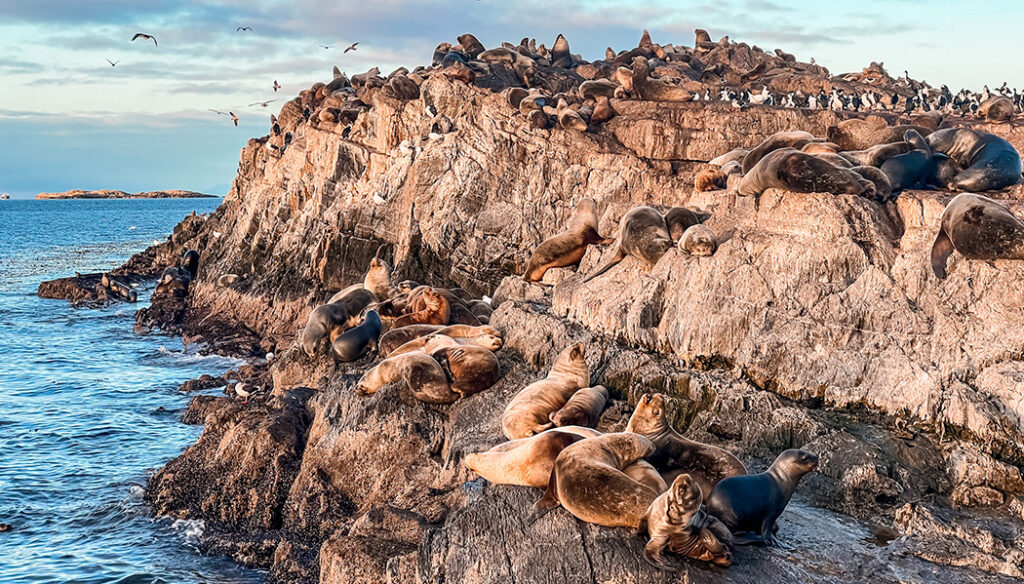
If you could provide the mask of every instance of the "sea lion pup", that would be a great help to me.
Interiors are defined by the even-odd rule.
[[[953,198],[947,205],[941,217],[939,229],[931,251],[931,263],[935,277],[945,280],[947,259],[955,249],[968,259],[1024,259],[1024,223],[999,202],[983,196],[969,193],[962,193]]]
[[[443,347],[429,353],[441,366],[450,379],[450,388],[464,398],[492,387],[501,378],[499,362],[493,352],[487,348],[470,345],[456,346]]]
[[[606,241],[598,232],[597,202],[592,198],[587,197],[582,199],[576,206],[575,212],[569,221],[564,231],[542,242],[530,257],[523,278],[526,282],[539,282],[550,268],[578,265],[589,245]]]
[[[491,326],[446,325],[424,325],[411,325],[399,328],[392,328],[381,337],[378,344],[378,351],[384,357],[390,356],[393,351],[411,341],[432,334],[438,334],[457,339],[461,339],[467,342],[495,350],[501,349],[502,338],[499,332]]]
[[[778,132],[768,137],[744,156],[741,166],[743,174],[747,174],[757,163],[769,153],[782,148],[793,148],[799,150],[809,143],[824,141],[805,131],[792,131],[790,132]]]
[[[343,331],[358,324],[361,311],[372,302],[376,300],[375,296],[360,285],[344,290],[345,294],[338,297],[332,298],[333,302],[319,306],[312,311],[299,340],[308,356],[313,356],[320,341],[329,334],[335,335],[335,330]]]
[[[577,343],[566,348],[558,355],[546,377],[527,386],[515,395],[505,408],[502,417],[502,429],[505,436],[512,440],[531,436],[554,426],[549,416],[560,409],[578,389],[589,386],[590,376],[589,368],[585,358],[585,349],[583,343]]]
[[[641,206],[630,210],[621,218],[616,250],[612,257],[594,273],[585,279],[584,283],[591,281],[622,261],[628,255],[636,257],[653,266],[673,244],[664,216],[655,209],[648,206]]]
[[[690,475],[685,473],[678,476],[667,490],[661,493],[648,508],[637,529],[638,535],[649,534],[650,538],[644,550],[644,558],[652,565],[662,570],[675,571],[680,567],[662,555],[666,547],[687,557],[728,567],[731,563],[732,555],[728,546],[732,539],[729,530],[719,521],[702,510],[703,495],[700,486]]]
[[[669,83],[663,79],[650,77],[650,65],[647,59],[643,57],[634,57],[632,64],[632,80],[633,92],[640,100],[665,102],[670,101],[690,101],[693,97],[691,93],[682,87]]]
[[[738,194],[744,196],[759,195],[769,188],[778,188],[797,193],[807,193],[824,192],[835,194],[852,194],[871,198],[875,198],[875,188],[873,183],[850,170],[837,167],[827,161],[791,148],[783,148],[770,153],[760,160],[739,182]]]
[[[708,164],[715,166],[722,167],[731,162],[737,161],[742,162],[742,161],[750,151],[750,149],[744,148],[737,148],[719,156],[709,161]]]
[[[677,245],[680,250],[690,255],[700,257],[705,257],[713,255],[717,248],[717,242],[714,233],[707,227],[701,224],[696,224],[686,229],[678,241]]]
[[[864,119],[851,119],[842,121],[838,125],[829,127],[827,131],[828,141],[838,144],[845,151],[863,150],[881,144],[902,141],[907,130],[914,129],[924,136],[930,134],[932,130],[922,126],[910,125],[889,126],[883,118],[875,115],[871,115]]]
[[[332,344],[332,353],[337,361],[355,361],[367,353],[375,349],[382,329],[382,323],[377,311],[369,310],[366,314],[361,324],[350,329],[341,334]]]
[[[420,295],[424,304],[424,308],[397,318],[392,325],[392,329],[414,324],[423,324],[446,325],[450,323],[451,307],[447,298],[434,288],[429,288]]]
[[[695,177],[695,190],[702,192],[725,189],[727,181],[727,175],[720,170],[716,169],[707,169],[698,173]]]
[[[1020,155],[1012,145],[1004,139],[989,133],[960,128],[961,129],[943,129],[928,135],[927,142],[934,151],[946,154],[963,168],[948,185],[949,190],[970,191],[976,192],[1001,189],[1018,183],[1021,179],[1022,165]]]
[[[638,527],[650,506],[660,493],[626,475],[623,469],[654,452],[655,446],[648,438],[633,433],[623,432],[588,438],[565,447],[556,459],[544,497],[536,503],[535,507],[541,514],[560,505],[582,521],[610,527]]]
[[[220,287],[230,287],[240,280],[238,274],[225,274],[219,277],[216,284]]]
[[[567,130],[572,130],[582,132],[586,132],[588,127],[586,122],[580,114],[569,107],[564,99],[558,102],[556,113],[561,128]]]
[[[1016,113],[1016,109],[1012,100],[1003,96],[995,96],[990,98],[981,104],[978,110],[978,115],[985,117],[989,121],[1003,122],[1011,120]]]
[[[427,403],[440,404],[452,403],[459,398],[459,394],[452,391],[444,371],[439,363],[431,356],[421,351],[416,351],[385,359],[369,370],[362,376],[355,390],[362,395],[372,395],[386,384],[403,381],[416,399]]]
[[[733,534],[735,543],[742,545],[753,543],[771,544],[775,522],[784,510],[802,477],[816,468],[818,461],[818,455],[801,450],[789,449],[780,454],[766,472],[758,474],[725,478],[716,485],[707,498],[707,512],[720,520]]]
[[[596,427],[609,396],[608,391],[604,386],[600,385],[581,389],[574,393],[562,408],[550,414],[549,419],[556,427],[573,426]]]
[[[671,482],[681,473],[689,473],[700,486],[703,493],[710,493],[715,484],[727,477],[746,475],[746,468],[738,459],[726,450],[686,439],[669,425],[666,418],[665,396],[661,394],[644,394],[640,399],[626,427],[626,431],[640,434],[650,439],[656,445],[656,451],[646,458],[660,471],[667,482]]]

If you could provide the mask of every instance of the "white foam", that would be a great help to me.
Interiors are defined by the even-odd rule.
[[[171,528],[181,532],[189,541],[196,541],[202,536],[205,530],[205,522],[202,520],[192,520],[178,519],[173,522]]]

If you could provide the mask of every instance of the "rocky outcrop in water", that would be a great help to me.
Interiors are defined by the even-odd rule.
[[[118,190],[87,190],[76,189],[59,193],[39,193],[34,198],[38,200],[47,199],[143,199],[166,198],[218,198],[214,195],[210,195],[192,191],[180,190],[152,191],[132,193]]]
[[[284,152],[268,137],[249,141],[233,186],[221,207],[174,246],[200,250],[202,265],[173,321],[152,323],[211,344],[241,335],[244,354],[277,353],[268,371],[252,371],[247,382],[273,393],[254,399],[196,397],[185,421],[206,424],[201,440],[154,476],[145,495],[158,514],[206,521],[206,548],[269,569],[272,582],[669,582],[681,577],[659,573],[641,560],[642,541],[625,530],[585,525],[560,509],[531,524],[538,489],[489,485],[461,465],[462,456],[501,443],[500,413],[513,394],[542,375],[555,355],[571,342],[586,342],[592,382],[608,386],[613,400],[598,428],[621,431],[639,394],[656,390],[671,396],[673,425],[688,437],[725,447],[758,471],[785,448],[801,448],[821,454],[819,472],[807,478],[781,521],[779,547],[741,549],[728,570],[687,563],[685,577],[694,582],[1010,582],[1024,571],[1020,379],[1024,379],[1023,264],[1010,261],[978,262],[953,255],[945,282],[932,276],[927,256],[948,194],[909,191],[885,206],[858,197],[768,191],[755,198],[726,191],[693,192],[693,177],[711,158],[738,146],[752,146],[778,130],[802,129],[823,137],[842,117],[835,112],[611,99],[616,117],[585,132],[538,128],[481,76],[474,85],[441,73],[424,79],[411,100],[380,90],[352,116],[295,124]],[[494,296],[491,323],[505,335],[498,385],[448,406],[426,405],[393,386],[368,397],[355,394],[354,385],[372,360],[336,365],[326,355],[311,359],[292,343],[312,308],[361,276],[381,245],[396,277]],[[613,234],[619,217],[636,204],[683,205],[700,212],[720,239],[717,253],[700,259],[671,250],[650,269],[631,257],[593,281],[581,282],[611,249],[591,246],[578,269],[551,269],[540,287],[519,279],[532,249],[563,226],[584,196],[599,200],[601,234]],[[984,128],[1024,146],[1021,127],[1005,124]],[[239,284],[224,289],[215,282],[223,274],[239,274]],[[1020,214],[1016,186],[1001,195]]]

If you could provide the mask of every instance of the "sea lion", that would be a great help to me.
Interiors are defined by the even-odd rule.
[[[818,455],[801,450],[789,449],[780,454],[766,472],[758,474],[725,478],[715,485],[706,501],[708,513],[720,520],[732,533],[736,544],[760,543],[771,544],[775,522],[784,510],[802,477],[816,468],[818,461]]]
[[[482,301],[484,300],[475,299],[470,301],[467,305],[470,311],[478,318],[483,318],[481,317],[489,318],[494,313],[489,303]]]
[[[602,97],[610,98],[614,97],[615,91],[619,86],[611,80],[605,79],[597,79],[583,82],[578,89],[579,94],[584,100]]]
[[[576,343],[566,348],[558,355],[546,377],[527,386],[515,395],[505,408],[502,417],[502,429],[505,436],[511,440],[530,436],[552,427],[550,415],[560,409],[578,389],[589,386],[590,376],[589,368],[585,358],[585,349],[583,343]]]
[[[874,199],[878,202],[886,202],[893,199],[892,195],[893,189],[888,175],[879,168],[872,166],[855,166],[849,169],[858,174],[865,179],[871,181],[875,186],[876,194]]]
[[[493,386],[500,378],[500,369],[498,361],[493,352],[487,348],[471,345],[443,347],[430,353],[448,375],[451,389],[463,397],[467,397],[485,390]]]
[[[700,223],[700,220],[694,212],[684,207],[675,206],[668,209],[663,215],[669,234],[669,238],[673,241],[677,241],[685,232],[689,228]]]
[[[421,286],[418,282],[411,280],[406,280],[399,283],[398,288],[399,292],[405,294],[409,294],[412,290],[417,288]]]
[[[614,117],[616,113],[610,102],[610,98],[603,96],[598,96],[595,101],[594,110],[590,122],[595,125],[600,125]]]
[[[943,159],[948,158],[943,154],[934,154],[927,141],[916,130],[908,130],[905,134],[905,142],[913,148],[909,152],[892,156],[884,161],[880,168],[889,180],[892,191],[897,192],[907,189],[927,188],[932,182],[932,178],[936,172],[936,167]]]
[[[837,167],[826,161],[791,148],[784,148],[771,152],[759,161],[750,171],[744,175],[738,186],[738,194],[744,196],[759,195],[769,188],[778,188],[798,193],[828,192],[836,195],[843,194],[852,194],[874,199],[875,193],[874,184],[853,171]]]
[[[913,129],[923,136],[930,134],[932,130],[923,126],[911,125],[901,125],[889,127],[885,119],[878,116],[871,115],[864,119],[851,119],[842,121],[838,125],[829,127],[827,132],[828,141],[838,144],[845,151],[863,150],[881,144],[902,141],[907,130]]]
[[[700,172],[695,176],[695,190],[702,192],[725,189],[727,181],[727,175],[720,170],[716,169],[708,169]]]
[[[670,101],[690,101],[693,97],[691,93],[681,86],[671,84],[663,79],[650,77],[650,62],[644,57],[638,56],[632,60],[632,91],[640,100],[665,102]]]
[[[358,324],[362,309],[376,300],[375,296],[360,285],[358,288],[350,287],[346,294],[338,298],[333,302],[319,306],[312,311],[300,339],[304,350],[309,356],[313,356],[320,341],[329,334],[334,334],[335,329],[345,330]]]
[[[839,168],[850,169],[854,167],[855,165],[845,158],[834,152],[817,152],[810,155],[830,163]]]
[[[370,310],[366,314],[362,323],[342,333],[332,344],[332,353],[338,361],[353,361],[358,359],[368,352],[376,348],[377,343],[382,327],[381,319],[376,311]]]
[[[370,260],[369,269],[364,277],[363,286],[374,294],[379,300],[385,300],[396,294],[397,291],[391,283],[391,266],[376,254],[375,257]]]
[[[813,142],[820,142],[825,141],[806,131],[790,131],[788,132],[778,132],[765,139],[743,157],[741,165],[742,173],[747,174],[760,160],[773,151],[784,148],[793,148],[799,150],[807,144]]]
[[[549,419],[556,427],[573,426],[596,427],[609,397],[608,390],[603,386],[599,385],[592,387],[580,389],[573,394],[562,408],[550,414]]]
[[[900,154],[904,154],[912,150],[914,146],[905,140],[901,141],[876,145],[866,149],[850,151],[842,151],[837,153],[851,162],[856,166],[867,166],[880,167],[887,159]]]
[[[723,566],[731,565],[732,554],[728,546],[732,539],[729,530],[719,521],[702,510],[703,495],[700,486],[690,475],[685,473],[678,476],[667,490],[659,495],[648,508],[637,529],[638,534],[649,534],[650,538],[644,549],[644,558],[652,565],[662,570],[675,571],[680,567],[663,556],[665,548],[683,553],[686,557],[714,563]]]
[[[568,41],[562,34],[559,34],[555,42],[552,47],[550,57],[552,67],[567,68],[573,66],[573,59]]]
[[[426,403],[441,404],[453,403],[460,395],[451,390],[445,373],[440,364],[432,357],[421,351],[415,351],[383,360],[364,374],[357,384],[356,391],[363,395],[372,395],[385,385],[393,382],[404,381],[414,397]]]
[[[198,252],[192,249],[185,251],[182,257],[182,269],[188,272],[192,280],[196,279],[198,274],[199,261],[200,259]]]
[[[750,149],[744,148],[737,148],[719,156],[709,161],[708,164],[721,167],[731,162],[737,161],[742,162],[742,161],[750,151]]]
[[[673,481],[675,477],[684,472],[690,474],[700,486],[703,493],[710,493],[715,484],[727,477],[746,475],[746,468],[738,459],[726,450],[686,439],[669,425],[666,417],[665,396],[661,394],[645,394],[640,399],[626,427],[626,431],[640,434],[650,439],[656,445],[656,451],[647,459],[661,472],[667,483]]]
[[[1016,113],[1016,108],[1012,100],[1004,96],[993,96],[981,104],[978,110],[978,115],[985,117],[989,121],[1003,122],[1011,120]]]
[[[691,256],[705,257],[713,255],[717,248],[717,243],[714,233],[707,227],[701,224],[696,224],[686,229],[678,241],[678,248]]]
[[[580,114],[569,107],[565,100],[559,100],[557,107],[556,114],[561,128],[567,130],[572,130],[582,132],[586,132],[588,127],[586,122]]]
[[[500,349],[502,342],[501,334],[491,326],[445,325],[428,325],[420,324],[391,329],[380,338],[378,350],[382,356],[387,357],[394,351],[412,340],[433,334],[438,334],[457,339],[463,339],[474,344],[494,350]]]
[[[610,259],[594,273],[583,281],[589,282],[619,263],[628,255],[636,257],[653,266],[673,244],[664,216],[654,208],[647,206],[641,206],[632,209],[624,215],[620,221],[616,250]]]
[[[840,150],[839,146],[830,142],[810,142],[804,145],[799,149],[802,151],[809,154],[837,154]]]
[[[500,444],[485,452],[468,454],[464,459],[464,465],[492,483],[546,488],[549,482],[552,468],[559,453],[567,446],[583,439],[601,435],[601,432],[587,428],[568,426],[563,428],[550,429],[532,436],[514,440]]]
[[[568,223],[564,231],[542,242],[530,257],[523,279],[528,282],[539,282],[549,268],[572,266],[579,263],[589,245],[606,241],[598,232],[597,202],[592,198],[586,197],[578,203],[574,214]]]
[[[1020,156],[1014,147],[1006,140],[990,133],[961,128],[939,130],[927,136],[927,143],[934,151],[946,154],[963,168],[948,185],[949,190],[970,191],[975,192],[1002,189],[1020,182],[1022,167]]]
[[[426,288],[419,297],[423,302],[423,309],[412,308],[416,311],[396,319],[391,326],[395,329],[412,324],[424,324],[445,325],[449,324],[451,315],[451,307],[448,299],[439,291],[432,288]],[[410,308],[413,303],[410,299]]]
[[[239,276],[236,274],[224,274],[217,279],[217,285],[221,287],[230,287],[236,283],[239,279]]]
[[[962,193],[953,198],[947,205],[941,217],[939,229],[931,251],[931,263],[935,276],[940,279],[946,279],[946,264],[948,257],[954,250],[960,252],[965,258],[989,260],[996,259],[1024,259],[1024,223],[1002,204],[990,198],[970,193]]]
[[[633,433],[624,432],[603,435],[575,442],[564,448],[556,459],[544,497],[534,507],[543,513],[560,505],[575,516],[587,522],[610,527],[638,527],[647,510],[660,493],[626,475],[623,469],[654,452],[655,446],[648,438]]]

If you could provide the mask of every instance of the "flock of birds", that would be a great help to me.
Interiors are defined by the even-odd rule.
[[[208,108],[209,111],[219,115],[229,116],[235,127],[237,127],[241,118],[232,111],[224,111]],[[136,32],[131,39],[131,43],[141,39],[153,41],[155,47],[159,46],[157,38],[153,35],[141,32]],[[276,99],[259,101],[248,104],[248,107],[259,107],[266,108],[271,103],[275,102]],[[360,42],[355,42],[344,49],[343,54],[346,54],[352,51],[356,51]],[[237,26],[236,32],[251,32],[254,30],[249,26]],[[120,60],[113,61],[107,57],[106,61],[112,68],[116,67]],[[275,79],[272,86],[275,93],[282,87]],[[321,49],[328,50],[335,47],[332,45],[317,44]]]

